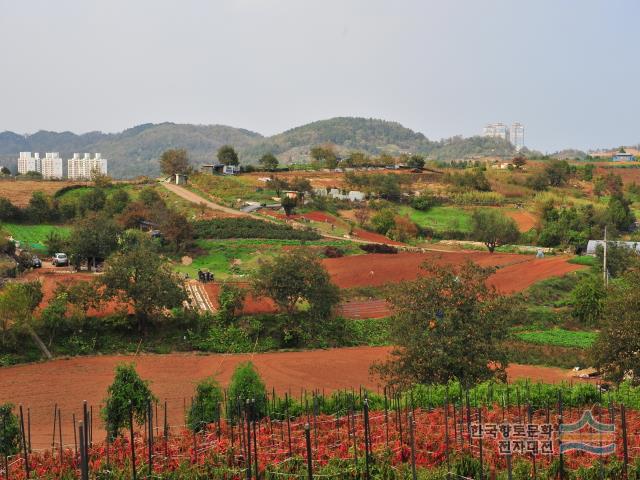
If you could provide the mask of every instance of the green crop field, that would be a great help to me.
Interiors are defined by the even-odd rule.
[[[407,206],[400,209],[400,214],[405,215],[409,215],[410,219],[421,227],[430,228],[438,232],[453,230],[467,232],[471,230],[471,213],[463,209],[445,206],[437,206],[425,211],[420,211]]]
[[[248,177],[240,177],[209,175],[194,175],[189,186],[187,188],[200,195],[210,196],[217,201],[221,202],[228,206],[232,205],[238,199],[262,202],[265,203],[274,203],[272,198],[276,195],[275,191],[254,185]]]
[[[258,260],[273,257],[283,252],[284,247],[298,246],[303,245],[303,242],[295,240],[249,239],[236,239],[232,240],[196,240],[196,246],[202,253],[194,257],[190,265],[176,264],[175,271],[188,274],[192,278],[196,278],[198,269],[206,269],[214,274],[218,278],[224,278],[233,274],[246,274],[253,270],[257,265]],[[332,241],[317,240],[304,242],[304,245],[321,247],[328,246],[334,246],[343,250],[346,255],[363,253],[354,242],[336,240]]]
[[[553,329],[534,331],[521,331],[513,334],[518,339],[530,343],[541,345],[547,345],[564,347],[589,348],[595,341],[597,337],[597,332],[581,331],[573,331],[560,328],[551,328]]]
[[[66,226],[47,225],[43,224],[35,225],[28,225],[8,223],[5,223],[0,226],[16,240],[20,242],[22,247],[27,247],[35,251],[42,252],[46,250],[44,243],[47,237],[51,231],[55,231],[60,234],[63,238],[68,236],[70,232],[70,228]]]
[[[579,255],[574,257],[569,260],[569,263],[588,266],[592,266],[596,265],[597,261],[597,258],[592,256],[586,255]]]
[[[145,186],[141,185],[133,185],[121,183],[119,184],[113,184],[103,189],[107,197],[119,190],[123,190],[127,192],[131,198],[135,200],[137,197],[139,190]],[[74,201],[78,201],[81,197],[95,188],[91,186],[83,186],[81,187],[72,189],[62,193],[57,197],[59,201],[67,202]]]

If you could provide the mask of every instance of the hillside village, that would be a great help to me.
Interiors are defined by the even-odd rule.
[[[476,0],[305,2],[286,0],[191,2],[140,0],[134,2],[66,0],[62,2],[3,2],[0,13],[3,74],[0,92],[0,480],[636,480],[640,478],[640,152],[638,141],[637,32],[640,3],[629,0],[563,2]]]

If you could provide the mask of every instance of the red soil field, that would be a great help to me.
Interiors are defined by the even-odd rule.
[[[348,288],[358,286],[379,286],[387,283],[416,279],[421,273],[419,266],[427,259],[441,265],[461,265],[468,261],[472,261],[482,266],[492,266],[501,267],[491,277],[490,282],[502,292],[507,293],[522,290],[540,280],[553,276],[560,276],[583,267],[568,263],[566,257],[536,259],[532,256],[511,254],[504,254],[472,251],[474,252],[445,252],[382,254],[371,254],[322,260],[334,281],[340,288]]]
[[[322,260],[334,283],[343,289],[359,286],[379,286],[384,284],[416,279],[421,274],[420,265],[428,259],[440,265],[460,265],[469,260],[483,266],[495,266],[499,268],[489,279],[489,285],[495,286],[499,292],[507,294],[522,291],[538,281],[555,276],[561,276],[584,267],[568,263],[566,257],[551,257],[543,259],[536,259],[530,255],[521,255],[469,251],[465,252],[445,252],[382,254],[370,254]],[[390,315],[391,310],[384,300],[375,299],[346,302],[339,307],[339,313],[348,318],[382,318]],[[272,313],[277,311],[275,304],[269,299],[248,295],[242,312],[246,314]],[[216,308],[220,285],[211,283],[203,286],[215,308]],[[239,284],[245,288],[249,284]]]
[[[68,359],[59,359],[42,363],[0,368],[0,403],[9,402],[30,408],[32,423],[32,443],[36,449],[50,446],[51,439],[53,406],[57,403],[62,412],[63,438],[67,444],[72,438],[72,413],[80,415],[83,399],[94,407],[94,438],[102,440],[104,433],[98,418],[98,410],[106,395],[106,389],[113,379],[113,369],[120,362],[134,362],[141,377],[151,381],[151,388],[161,402],[167,399],[170,425],[184,424],[183,402],[188,402],[194,391],[195,383],[202,378],[213,375],[224,385],[228,384],[234,368],[238,363],[250,360],[255,364],[269,389],[274,388],[280,395],[289,390],[294,395],[299,395],[301,389],[323,388],[327,393],[334,390],[362,386],[374,390],[378,390],[378,381],[368,373],[372,362],[385,360],[389,347],[357,347],[325,350],[236,355],[205,355],[187,354],[79,357]],[[571,371],[553,368],[513,365],[508,369],[509,379],[526,378],[552,383],[570,380]]]
[[[537,217],[533,213],[523,210],[518,211],[509,211],[505,212],[506,215],[516,221],[518,228],[521,232],[526,232],[535,227],[538,222]]]
[[[406,244],[392,240],[383,235],[376,233],[357,228],[353,229],[353,236],[357,239],[364,240],[377,243],[385,243],[389,245],[399,246],[403,246]]]
[[[627,185],[635,182],[636,183],[640,184],[640,168],[619,168],[611,167],[611,163],[607,164],[604,164],[608,167],[598,167],[596,170],[596,174],[602,176],[612,173],[621,177],[624,185]]]
[[[265,297],[261,298],[257,298],[252,295],[246,295],[243,307],[243,313],[247,315],[251,315],[265,313],[276,313],[278,310],[276,304],[270,299]],[[218,308],[218,298],[220,290],[220,284],[214,283],[203,284],[204,289],[208,296],[214,308]],[[242,288],[248,289],[250,284],[237,283],[236,285]]]
[[[324,222],[332,224],[338,223],[338,220],[334,217],[323,212],[319,211],[315,211],[299,215],[302,217],[312,221],[320,222]]]
[[[30,272],[22,276],[21,280],[29,281],[34,280],[38,280],[42,283],[43,299],[39,307],[40,310],[46,307],[47,305],[54,296],[55,291],[60,284],[70,285],[82,281],[93,281],[98,275],[90,273],[71,273],[65,269],[50,269],[45,268]],[[113,313],[118,310],[128,309],[129,313],[133,313],[133,309],[129,306],[116,302],[110,302],[101,305],[99,310],[93,309],[89,309],[88,314],[92,316],[105,316]]]
[[[257,214],[258,213],[267,216],[275,218],[281,220],[299,220],[302,216],[295,214],[288,216],[284,214],[279,213],[270,209],[263,208],[263,209],[258,210]]]
[[[497,290],[503,293],[512,293],[524,290],[532,285],[532,284],[550,277],[558,277],[585,267],[569,263],[567,257],[550,257],[543,259],[537,259],[533,258],[526,263],[514,265],[509,265],[499,269],[495,274],[490,277],[489,284],[495,286]]]
[[[353,319],[371,319],[384,318],[390,316],[392,313],[391,308],[385,300],[381,299],[372,299],[370,300],[357,300],[345,302],[339,306],[338,310],[340,315],[346,318]]]

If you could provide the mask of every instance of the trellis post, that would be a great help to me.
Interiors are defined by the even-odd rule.
[[[313,478],[312,452],[311,445],[311,441],[310,426],[307,422],[304,427],[305,433],[306,446],[307,458],[307,472],[308,480],[312,480]]]
[[[416,463],[415,447],[414,426],[414,419],[413,412],[409,412],[409,428],[411,447],[411,459],[412,479],[417,480]]]

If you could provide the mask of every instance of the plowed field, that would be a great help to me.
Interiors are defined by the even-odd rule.
[[[74,185],[84,185],[88,182],[54,181],[38,181],[22,180],[18,181],[8,180],[0,180],[0,197],[4,197],[8,199],[15,205],[21,207],[26,207],[34,191],[41,191],[50,195],[67,186]]]
[[[518,229],[522,232],[527,232],[537,224],[538,220],[536,216],[532,213],[524,210],[518,211],[511,211],[505,212],[507,216],[513,219],[517,223]]]
[[[289,390],[292,395],[299,395],[301,389],[323,388],[326,392],[363,385],[375,391],[379,383],[369,375],[369,367],[373,362],[386,359],[389,347],[358,347],[326,350],[238,355],[201,355],[187,354],[79,357],[66,360],[61,359],[43,363],[0,368],[0,403],[9,402],[29,408],[31,413],[32,444],[36,448],[47,448],[51,442],[54,403],[61,409],[64,442],[73,444],[72,413],[80,414],[84,399],[94,408],[94,438],[102,439],[104,434],[98,416],[100,405],[106,395],[107,386],[113,381],[113,368],[120,362],[134,362],[141,377],[151,381],[151,388],[161,402],[167,399],[170,425],[184,424],[183,408],[193,394],[195,383],[204,377],[214,375],[223,385],[227,385],[235,366],[242,361],[253,360],[269,389],[273,387],[281,394]],[[570,380],[571,371],[553,368],[512,365],[508,371],[510,379],[527,378],[553,383]]]
[[[426,261],[432,261],[439,265],[461,265],[468,261],[472,261],[482,266],[498,267],[498,271],[490,277],[490,283],[502,292],[507,293],[523,290],[535,282],[554,276],[560,276],[583,267],[568,263],[566,257],[554,257],[536,260],[533,256],[509,254],[494,254],[475,252],[442,252],[383,254],[371,254],[322,260],[334,281],[341,289],[359,286],[379,286],[387,283],[415,279],[421,274],[420,265]]]

